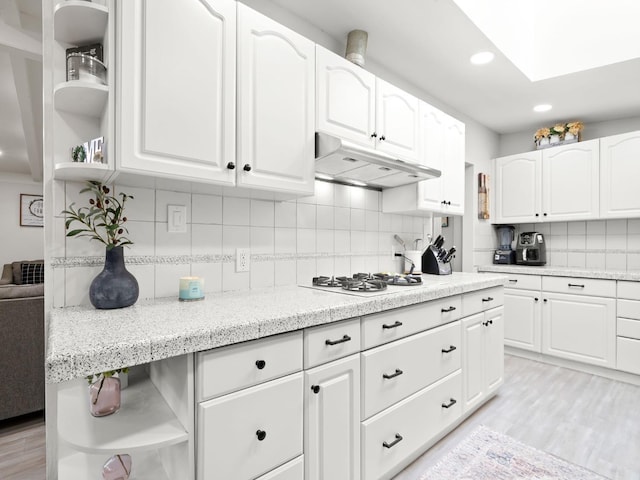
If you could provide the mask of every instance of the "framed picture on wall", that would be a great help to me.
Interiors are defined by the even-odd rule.
[[[43,227],[44,212],[43,195],[20,194],[20,226]]]

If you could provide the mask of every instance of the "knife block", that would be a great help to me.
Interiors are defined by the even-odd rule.
[[[438,259],[438,252],[433,246],[429,246],[422,256],[422,271],[424,274],[447,275],[452,273],[451,264],[450,262],[445,263]]]

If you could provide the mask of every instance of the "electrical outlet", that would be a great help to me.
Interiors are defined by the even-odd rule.
[[[250,249],[245,249],[237,248],[236,251],[236,272],[248,272],[250,269]]]

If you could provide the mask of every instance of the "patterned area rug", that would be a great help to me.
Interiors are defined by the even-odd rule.
[[[517,480],[521,479],[534,480],[604,480],[605,478],[582,467],[570,463],[552,455],[523,444],[508,436],[491,430],[483,426],[479,426],[469,436],[422,476],[419,480]]]

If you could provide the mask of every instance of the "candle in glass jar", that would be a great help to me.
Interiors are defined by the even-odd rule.
[[[199,277],[181,277],[179,285],[179,301],[187,301],[200,300],[204,298],[204,279]]]

